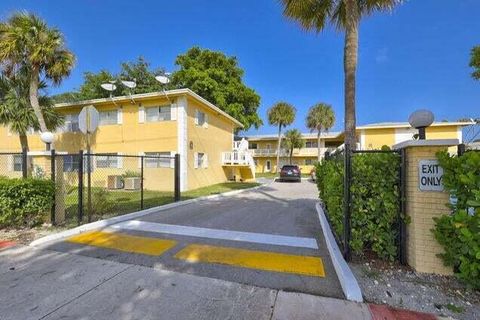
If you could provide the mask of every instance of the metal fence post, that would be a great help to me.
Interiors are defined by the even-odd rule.
[[[83,165],[83,150],[79,150],[79,158],[78,179],[78,214],[77,212],[78,224],[80,225],[83,219],[83,170],[84,172]]]
[[[351,173],[351,152],[349,144],[345,144],[344,153],[344,231],[344,249],[343,254],[346,261],[350,261],[351,259],[350,243],[351,233],[351,195],[350,191]]]
[[[26,147],[22,148],[22,176],[24,179],[27,178],[28,174],[28,152]]]
[[[141,210],[145,209],[144,208],[144,158],[143,154],[140,158],[141,162],[141,178],[140,182],[141,202]]]
[[[406,226],[405,222],[406,212],[406,168],[407,170],[406,163],[406,149],[401,149],[400,152],[401,161],[400,170],[400,203],[399,226],[399,260],[402,265],[407,265],[406,252]]]
[[[175,169],[174,178],[174,196],[175,202],[180,201],[181,197],[180,190],[180,154],[176,153],[178,154],[175,154],[174,163],[174,171]]]
[[[55,190],[53,196],[53,203],[51,209],[51,224],[54,225],[56,224],[56,198],[56,174],[55,155],[55,149],[51,149],[51,179],[55,187]]]
[[[92,207],[91,190],[91,154],[89,150],[86,155],[87,157],[87,208],[88,212],[87,215],[87,220],[90,224],[91,220]]]

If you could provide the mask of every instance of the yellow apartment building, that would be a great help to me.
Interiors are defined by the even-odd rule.
[[[411,128],[410,124],[406,122],[401,122],[395,123],[376,123],[357,127],[356,131],[357,135],[357,147],[362,150],[370,150],[379,149],[385,145],[390,147],[401,142],[414,139],[414,135],[418,133],[417,129]],[[254,159],[256,171],[257,173],[270,172],[276,172],[277,135],[257,135],[247,137],[249,144],[249,150]],[[304,133],[302,135],[305,141],[305,147],[300,149],[294,149],[292,163],[300,166],[302,173],[309,173],[318,158],[318,144],[316,134]],[[458,139],[462,144],[462,128],[473,124],[469,122],[436,122],[426,129],[426,139]],[[322,134],[320,141],[321,154],[322,158],[326,151],[331,151],[343,144],[344,136],[343,132],[331,132]],[[281,149],[280,160],[280,166],[289,163],[288,151]]]
[[[63,103],[55,105],[59,112],[65,116],[65,125],[55,133],[53,148],[64,158],[63,171],[68,171],[74,166],[78,152],[87,148],[86,137],[79,129],[78,116],[83,107],[93,105],[99,112],[99,126],[91,138],[91,152],[103,154],[94,158],[91,169],[101,171],[106,175],[119,175],[129,171],[135,171],[139,169],[138,158],[115,157],[115,155],[137,155],[172,156],[176,153],[180,154],[180,190],[184,191],[222,182],[233,179],[251,180],[256,176],[252,159],[247,156],[239,156],[237,151],[233,150],[234,134],[235,130],[243,127],[240,122],[189,89],[179,89],[162,92],[158,92],[89,100],[71,103]],[[173,160],[145,159],[146,189],[165,190],[172,190],[174,175]],[[21,149],[18,135],[14,134],[6,127],[0,127],[0,152],[19,152]],[[28,132],[29,154],[33,159],[48,155],[38,132]],[[13,156],[6,163],[0,164],[0,175],[21,176],[18,156]],[[106,181],[98,181],[99,186]]]

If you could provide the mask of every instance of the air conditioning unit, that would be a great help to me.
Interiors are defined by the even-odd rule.
[[[110,189],[122,189],[123,187],[123,181],[122,176],[116,175],[109,175],[107,178],[107,188]]]
[[[139,190],[141,186],[141,178],[139,177],[130,177],[124,179],[125,186],[123,187],[127,190]]]

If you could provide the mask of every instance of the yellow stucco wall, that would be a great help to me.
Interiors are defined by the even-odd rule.
[[[395,142],[395,128],[389,128],[387,129],[364,129],[365,135],[365,144],[364,149],[380,149],[383,145],[392,146]]]
[[[217,116],[212,110],[205,107],[191,99],[188,99],[187,122],[187,129],[188,133],[187,146],[188,166],[187,170],[188,174],[188,188],[193,189],[209,185],[227,181],[230,174],[229,168],[222,166],[222,152],[227,152],[232,150],[234,128],[232,123],[223,117]],[[203,153],[207,155],[209,165],[205,168],[195,168],[194,162],[195,158],[195,153]],[[195,125],[196,110],[199,110],[207,115],[207,120],[208,126]],[[193,144],[193,148],[189,147]]]
[[[91,139],[91,148],[93,153],[117,153],[127,155],[137,155],[148,152],[171,152],[172,155],[178,151],[177,120],[150,122],[139,120],[139,107],[145,108],[176,103],[175,98],[171,98],[171,103],[165,97],[156,97],[139,101],[118,103],[108,102],[96,103],[95,107],[100,111],[112,110],[116,109],[121,110],[121,123],[108,125],[100,125]],[[228,172],[221,164],[221,154],[232,150],[233,131],[235,124],[224,116],[218,114],[198,100],[188,96],[187,101],[187,155],[188,159],[187,180],[187,190],[226,181]],[[145,177],[144,185],[146,189],[163,190],[173,190],[174,174],[173,168],[150,168],[144,167]],[[96,168],[95,161],[93,163],[92,184],[96,186],[105,186],[109,175],[121,175],[128,171],[140,172],[140,163],[138,158],[123,158],[123,164],[118,168]],[[74,154],[86,149],[86,138],[82,133],[58,132],[55,136],[54,148],[59,152]],[[18,136],[8,132],[7,128],[0,126],[0,152],[20,152],[21,148]],[[0,156],[0,175],[21,176],[21,172],[13,172],[10,159]],[[28,136],[30,151],[45,151],[45,145],[41,141],[38,133]],[[203,152],[208,155],[208,168],[194,168],[194,152]],[[208,114],[208,127],[200,127],[195,125],[195,112],[196,108]],[[81,112],[81,105],[59,109],[59,112],[65,115]],[[194,145],[193,149],[188,148],[191,141]]]
[[[256,172],[259,173],[276,172],[276,157],[255,157],[256,165]],[[314,163],[317,159],[317,157],[293,157],[292,162],[300,167],[302,173],[307,174],[313,169],[314,165],[306,165],[305,162],[306,159],[311,159]],[[289,164],[288,158],[283,158],[283,156],[280,160],[282,164]],[[271,167],[270,171],[267,170],[267,161],[270,161]]]

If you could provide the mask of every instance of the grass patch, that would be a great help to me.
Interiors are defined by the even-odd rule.
[[[457,306],[451,303],[448,304],[444,306],[449,310],[454,313],[463,313],[464,309],[460,306]]]
[[[103,209],[97,210],[99,206],[93,209],[91,220],[95,221],[125,214],[141,210],[141,195],[140,190],[126,191],[128,190],[108,190],[94,187],[92,190],[92,203],[100,202]],[[261,185],[258,183],[236,182],[226,182],[191,190],[181,193],[181,200],[185,200],[237,190],[246,189]],[[162,191],[144,190],[144,209],[163,205],[174,202],[174,192]],[[66,200],[66,226],[72,227],[78,224],[78,194],[76,189],[67,193]],[[85,189],[83,199],[84,216],[83,223],[87,222],[88,209],[86,187]],[[102,197],[97,200],[96,197]]]

